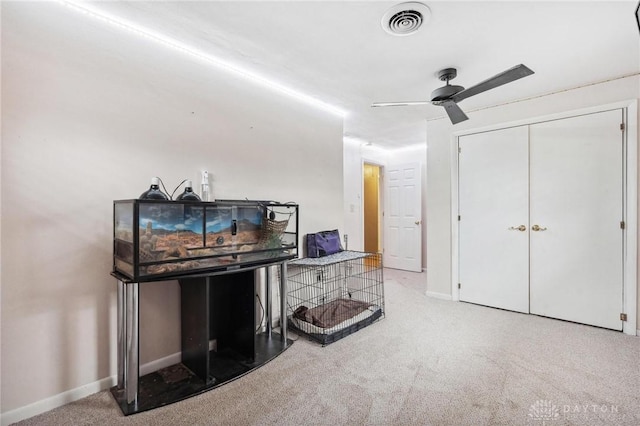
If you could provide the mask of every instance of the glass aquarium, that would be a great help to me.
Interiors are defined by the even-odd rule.
[[[211,202],[144,200],[114,200],[114,271],[134,280],[173,276],[260,264],[264,264],[298,257],[298,205],[291,203],[284,204],[267,201],[221,201]]]

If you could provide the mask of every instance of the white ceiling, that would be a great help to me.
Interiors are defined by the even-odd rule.
[[[446,118],[441,107],[431,105],[406,107],[371,108],[370,103],[378,101],[428,100],[431,91],[443,84],[436,76],[438,70],[448,67],[458,68],[458,77],[451,83],[469,87],[521,62],[535,71],[533,75],[463,101],[460,105],[473,121],[473,110],[640,72],[640,35],[635,19],[636,1],[535,1],[531,2],[513,1],[422,1],[431,9],[431,17],[417,33],[405,37],[392,36],[383,31],[380,21],[386,10],[402,1],[248,1],[156,2],[123,1],[95,3],[93,8],[176,40],[206,53],[229,60],[269,78],[346,110],[344,135],[385,147],[397,147],[426,142],[426,120]]]

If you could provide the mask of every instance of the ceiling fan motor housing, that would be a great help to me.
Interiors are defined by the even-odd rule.
[[[435,89],[431,94],[431,101],[434,102],[442,101],[446,100],[450,98],[457,93],[465,89],[464,87],[455,85],[450,85],[446,84],[448,85]]]
[[[446,81],[447,85],[434,90],[431,94],[431,101],[435,103],[440,102],[446,100],[450,98],[457,93],[465,89],[464,87],[455,85],[450,85],[448,80],[454,79],[457,75],[457,70],[454,68],[447,68],[439,71],[437,75],[441,81]]]

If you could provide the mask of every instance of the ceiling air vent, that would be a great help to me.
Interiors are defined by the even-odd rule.
[[[425,22],[429,19],[431,13],[429,8],[424,4],[416,2],[409,2],[396,5],[389,9],[384,15],[381,22],[383,29],[390,34],[398,36],[403,36],[415,33],[421,26]]]

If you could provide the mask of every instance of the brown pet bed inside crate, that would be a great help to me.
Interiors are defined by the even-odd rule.
[[[336,341],[369,325],[382,316],[382,310],[379,306],[353,299],[337,299],[310,309],[304,306],[299,307],[289,318],[288,322],[291,328],[325,345]]]

